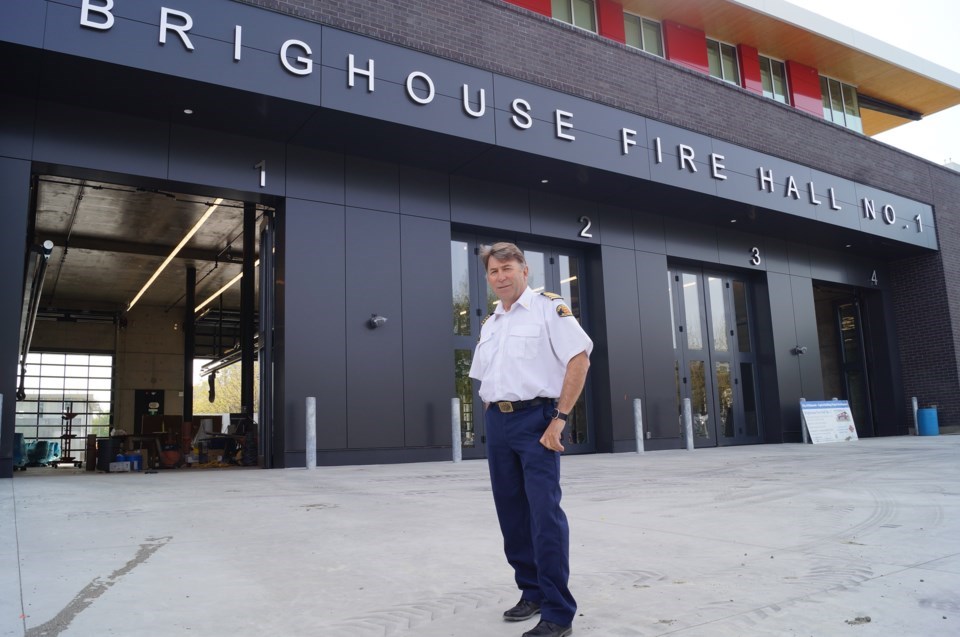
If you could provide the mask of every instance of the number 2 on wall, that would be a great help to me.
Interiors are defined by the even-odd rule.
[[[588,238],[592,238],[594,236],[589,231],[591,227],[592,223],[589,217],[585,216],[580,216],[579,221],[583,226],[579,233],[580,237]]]

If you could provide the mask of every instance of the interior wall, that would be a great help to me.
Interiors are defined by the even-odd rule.
[[[165,307],[137,306],[126,315],[126,324],[118,331],[113,323],[80,323],[41,321],[36,324],[32,346],[33,351],[81,351],[115,353],[114,426],[132,433],[135,418],[134,409],[134,392],[138,389],[159,389],[165,392],[164,408],[167,415],[182,415],[183,365],[183,340],[181,328],[182,313],[176,309],[167,312]]]

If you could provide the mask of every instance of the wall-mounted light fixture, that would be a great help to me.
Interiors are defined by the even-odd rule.
[[[159,276],[162,272],[196,233],[222,202],[223,198],[217,198],[209,207],[193,227],[184,237],[165,260],[128,305],[126,309],[129,311]]]
[[[799,356],[805,354],[808,348],[805,346],[801,346],[797,345],[792,349],[792,353]]]
[[[376,329],[383,326],[387,322],[387,318],[377,314],[372,314],[368,320],[367,325],[369,329]]]

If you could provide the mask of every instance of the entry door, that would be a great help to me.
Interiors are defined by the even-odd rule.
[[[859,301],[854,298],[848,301],[835,303],[835,316],[840,337],[841,373],[845,393],[844,397],[849,403],[859,435],[873,435],[873,423],[868,369],[864,344],[864,333]]]
[[[493,312],[499,301],[488,285],[479,256],[479,247],[501,240],[471,235],[454,235],[451,242],[453,330],[455,387],[461,406],[461,438],[463,457],[468,458],[485,457],[485,438],[482,403],[478,395],[479,385],[469,378],[469,372],[483,319]],[[587,328],[583,311],[582,258],[575,251],[518,242],[518,246],[524,251],[529,268],[528,284],[535,292],[548,291],[562,295],[575,317]],[[594,435],[589,410],[589,382],[572,412],[565,433],[564,445],[568,454],[595,451]]]
[[[729,273],[704,272],[697,268],[673,268],[668,273],[668,285],[674,329],[673,341],[675,356],[674,374],[677,388],[678,421],[681,437],[685,435],[682,411],[683,398],[690,398],[694,441],[696,447],[755,443],[760,441],[760,429],[757,388],[756,363],[748,286],[745,280]]]

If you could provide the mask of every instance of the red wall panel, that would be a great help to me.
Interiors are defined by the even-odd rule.
[[[621,43],[625,43],[625,32],[623,12],[623,7],[612,0],[596,0],[598,31],[600,35],[617,41]]]
[[[666,20],[662,22],[666,59],[707,74],[709,73],[709,67],[706,44],[705,32],[674,22]]]
[[[823,117],[822,97],[819,76],[817,69],[790,60],[786,60],[786,69],[791,103],[794,107],[818,116]]]
[[[521,7],[531,10],[549,17],[552,17],[552,11],[551,0],[505,0],[508,2]]]
[[[742,87],[752,92],[759,94],[763,92],[758,50],[748,45],[741,44],[737,46],[741,72],[741,79]]]

